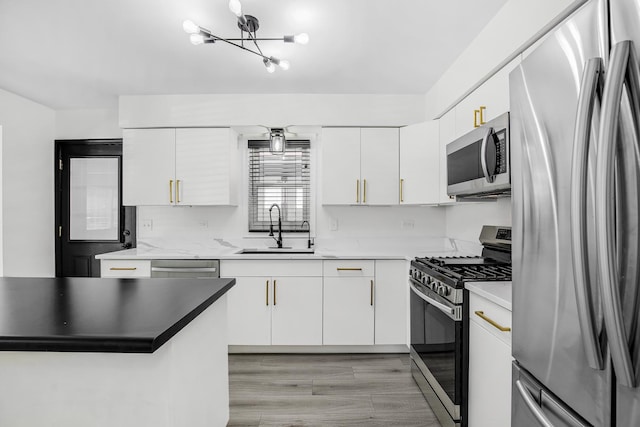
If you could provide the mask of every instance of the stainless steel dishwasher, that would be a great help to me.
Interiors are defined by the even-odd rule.
[[[219,260],[151,260],[151,278],[219,278]]]

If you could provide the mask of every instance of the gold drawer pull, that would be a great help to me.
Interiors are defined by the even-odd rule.
[[[485,315],[483,311],[475,311],[474,313],[479,317],[481,318],[499,330],[503,332],[507,332],[511,331],[511,328],[509,327],[502,326],[490,318]]]
[[[169,199],[170,203],[173,203],[173,180],[169,180]]]
[[[479,111],[480,125],[482,125],[486,124],[485,120],[484,119],[484,111],[486,108],[486,106],[480,106],[479,109],[480,107]]]
[[[362,271],[362,268],[343,268],[339,267],[338,266],[337,271]]]
[[[269,304],[269,280],[267,280],[265,285],[266,301],[266,306],[270,305]]]
[[[130,271],[137,270],[137,268],[135,267],[110,267],[110,270],[115,271]]]

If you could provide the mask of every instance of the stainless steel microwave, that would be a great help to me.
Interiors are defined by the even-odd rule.
[[[447,160],[447,195],[460,197],[477,196],[503,195],[510,194],[511,184],[510,176],[509,121],[509,113],[505,113],[450,143],[446,146]]]

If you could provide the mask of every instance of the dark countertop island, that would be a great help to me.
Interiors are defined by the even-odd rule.
[[[235,279],[89,278],[0,278],[0,351],[94,352],[119,353],[153,353],[229,290],[235,283]]]

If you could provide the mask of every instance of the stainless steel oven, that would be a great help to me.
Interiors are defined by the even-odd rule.
[[[511,263],[511,227],[483,226],[479,239],[483,245],[482,256],[416,258],[411,263],[410,274],[410,350],[412,374],[443,427],[464,427],[468,424],[467,409],[468,330],[469,322],[468,306],[465,301],[464,284],[471,281],[510,281],[512,276]]]
[[[510,193],[511,185],[510,174],[509,119],[509,113],[505,113],[468,133],[447,145],[447,193],[451,196],[481,196],[505,194]]]
[[[439,419],[443,427],[460,426],[463,385],[463,333],[462,304],[453,304],[411,277],[410,313],[412,373]]]

